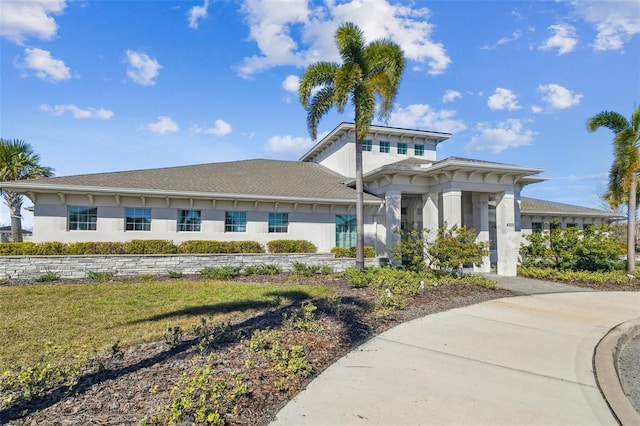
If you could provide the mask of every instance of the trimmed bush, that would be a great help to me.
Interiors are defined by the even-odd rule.
[[[9,242],[5,243],[0,243],[0,255],[7,256],[32,255],[35,255],[36,251],[36,244],[32,242]]]
[[[356,246],[352,247],[336,247],[332,248],[330,252],[337,258],[356,258]],[[376,256],[375,249],[371,246],[364,246],[364,254],[365,258],[375,258]]]
[[[314,244],[309,241],[305,240],[272,240],[267,243],[267,246],[270,253],[317,253],[317,248]]]
[[[207,240],[188,240],[190,241],[185,241],[179,244],[177,248],[179,253],[196,254],[218,254],[224,252],[223,247],[224,243],[219,241]]]
[[[59,242],[44,242],[42,243],[37,243],[35,246],[35,255],[45,255],[43,256],[52,255],[64,255],[66,251],[67,244]]]
[[[129,254],[173,254],[177,253],[177,248],[171,241],[165,240],[133,240],[125,243],[125,251]]]
[[[98,255],[111,254],[125,254],[125,244],[121,242],[74,242],[76,243],[71,243],[66,247],[65,254],[72,255],[85,255],[94,254]]]
[[[264,247],[260,243],[253,241],[236,241],[231,243],[235,243],[235,251],[227,253],[264,253],[265,251]]]

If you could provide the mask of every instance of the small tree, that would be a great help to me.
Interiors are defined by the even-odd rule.
[[[426,234],[430,231],[426,230],[418,230],[417,225],[413,224],[409,229],[405,229],[395,228],[394,232],[400,236],[400,241],[393,247],[388,250],[394,259],[395,259],[408,269],[415,271],[423,271],[426,267],[425,257],[426,245]]]
[[[478,266],[482,264],[483,258],[489,254],[487,242],[477,242],[475,231],[464,226],[459,227],[455,225],[449,228],[446,223],[438,231],[436,239],[428,245],[427,254],[430,261],[430,266],[450,271],[454,273],[467,264],[472,264]]]

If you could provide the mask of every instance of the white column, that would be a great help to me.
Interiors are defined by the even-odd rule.
[[[395,231],[401,228],[401,191],[390,191],[385,194],[386,222],[386,243],[387,249],[392,249],[400,240],[400,235]],[[394,259],[391,259],[392,262],[396,263]]]
[[[439,194],[437,193],[428,193],[422,195],[423,206],[422,209],[422,214],[423,230],[428,231],[426,235],[429,240],[433,240],[437,234],[437,230],[439,227]]]
[[[489,247],[489,215],[488,202],[489,198],[487,194],[473,193],[472,195],[473,223],[474,228],[477,234],[476,241],[487,243],[487,250]],[[487,252],[487,256],[484,257],[481,266],[474,266],[474,271],[479,272],[490,272],[491,268],[489,252]]]
[[[460,189],[451,189],[443,192],[443,219],[449,228],[455,225],[461,226],[462,218],[461,197],[462,193]]]
[[[517,276],[517,264],[519,248],[519,234],[516,230],[516,205],[514,191],[510,190],[502,193],[496,194],[496,218],[497,236],[496,240],[497,256],[497,272],[499,275],[512,276]]]

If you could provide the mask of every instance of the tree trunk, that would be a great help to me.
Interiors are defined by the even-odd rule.
[[[629,193],[628,213],[627,236],[627,273],[635,273],[636,268],[636,264],[635,260],[636,258],[635,245],[636,241],[635,228],[637,193],[636,194],[637,186],[637,180],[635,177],[631,181]]]
[[[356,268],[362,270],[364,267],[364,214],[363,191],[363,175],[362,142],[356,136],[356,154],[355,158],[356,162],[356,219],[357,223],[356,234]]]
[[[21,215],[20,215],[22,204],[22,199],[18,194],[10,193],[8,198],[10,211],[11,221],[11,242],[23,242],[22,230]]]

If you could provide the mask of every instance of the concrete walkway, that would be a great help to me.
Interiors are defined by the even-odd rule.
[[[605,334],[617,324],[640,316],[640,292],[584,292],[541,294],[501,299],[427,316],[398,326],[376,337],[338,361],[309,384],[308,388],[282,409],[272,425],[598,425],[618,425],[598,389],[592,367],[594,348]]]

